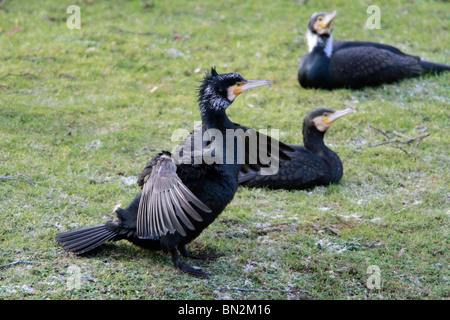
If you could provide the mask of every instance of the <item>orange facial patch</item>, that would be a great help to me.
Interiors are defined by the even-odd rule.
[[[328,25],[323,24],[324,16],[319,16],[316,20],[313,25],[313,27],[317,34],[321,35],[326,34],[330,34],[332,23],[332,21],[329,22]]]
[[[328,129],[334,121],[330,121],[327,119],[330,114],[330,113],[326,115],[328,116],[322,115],[318,116],[313,119],[315,126],[319,131],[324,132],[328,130]]]
[[[244,91],[240,88],[247,83],[246,82],[238,82],[235,86],[234,90],[233,88],[233,93],[236,97],[237,96],[243,92]]]

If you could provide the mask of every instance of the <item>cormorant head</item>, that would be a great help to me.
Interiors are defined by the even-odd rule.
[[[333,21],[337,15],[337,14],[336,10],[331,13],[314,13],[311,18],[309,23],[308,28],[311,32],[320,36],[323,35],[328,35],[328,36],[332,33]]]
[[[328,130],[335,121],[344,116],[348,114],[356,112],[355,110],[349,108],[340,111],[336,111],[332,109],[326,108],[321,108],[315,110],[311,112],[305,117],[304,122],[303,128],[305,129],[308,127],[313,127],[319,131],[319,132],[324,133]]]
[[[331,57],[332,43],[332,33],[333,21],[337,15],[336,10],[331,13],[314,13],[311,18],[308,25],[307,36],[309,51],[311,52],[318,45],[324,48],[327,55]]]
[[[272,84],[270,80],[247,80],[240,75],[236,73],[218,74],[215,68],[213,67],[210,72],[207,72],[199,88],[198,99],[200,103],[201,113],[203,114],[210,110],[215,111],[224,110],[229,107],[236,97],[245,91],[259,86]]]

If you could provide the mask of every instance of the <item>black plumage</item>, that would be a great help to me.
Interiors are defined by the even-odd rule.
[[[286,159],[280,158],[279,167],[277,173],[270,175],[262,175],[260,171],[261,166],[245,164],[241,166],[238,179],[240,185],[251,187],[265,187],[273,189],[305,189],[322,185],[327,185],[339,182],[343,175],[343,165],[338,155],[324,144],[324,135],[334,121],[347,114],[354,112],[351,108],[340,111],[336,111],[326,108],[321,108],[311,112],[304,118],[303,125],[303,134],[304,146],[292,145],[283,145],[281,149],[287,158]]]
[[[194,239],[210,224],[215,220],[233,198],[238,186],[237,177],[241,165],[235,160],[237,141],[233,139],[234,147],[231,161],[218,161],[208,164],[204,161],[199,164],[181,162],[166,151],[161,152],[148,162],[137,180],[142,190],[126,209],[118,208],[114,209],[118,220],[94,227],[57,234],[55,240],[68,250],[80,255],[92,250],[109,240],[113,241],[125,239],[141,247],[153,250],[162,250],[170,252],[174,266],[196,277],[208,278],[208,273],[180,261],[178,253],[191,258],[215,258],[215,255],[194,256],[188,253],[185,246]],[[206,75],[199,89],[199,103],[203,127],[222,133],[222,142],[226,141],[227,129],[235,129],[235,125],[227,118],[226,111],[236,96],[248,89],[270,83],[266,81],[248,81],[236,73],[218,74],[213,67]],[[224,160],[230,145],[223,143],[215,151],[219,160]]]
[[[301,86],[305,88],[335,89],[340,88],[348,88],[357,89],[370,86],[376,86],[386,83],[392,83],[406,78],[417,77],[424,73],[438,73],[450,70],[450,66],[442,64],[425,61],[419,57],[406,54],[400,50],[392,46],[378,43],[361,41],[333,41],[333,21],[336,16],[336,12],[331,13],[314,13],[308,25],[307,36],[309,52],[303,56],[300,62],[298,73],[298,80]]]

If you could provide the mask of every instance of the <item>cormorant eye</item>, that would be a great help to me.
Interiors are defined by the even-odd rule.
[[[325,117],[329,116],[328,115],[326,112],[322,115]]]
[[[237,87],[241,86],[241,82],[237,82],[236,85]]]
[[[318,21],[322,21],[322,19],[324,18],[320,17],[319,16]]]

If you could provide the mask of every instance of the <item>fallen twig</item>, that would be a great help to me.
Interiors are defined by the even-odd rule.
[[[216,290],[231,290],[247,292],[267,292],[286,293],[296,293],[300,292],[301,293],[310,294],[310,292],[303,290],[298,289],[288,290],[280,290],[260,289],[247,289],[235,287],[219,287],[221,288],[216,288]]]
[[[34,95],[38,94],[34,91],[28,90],[29,91],[23,90],[8,90],[10,91],[6,91],[5,94],[12,94],[17,93],[30,95]]]
[[[395,148],[399,149],[409,155],[413,154],[417,149],[422,140],[430,135],[430,133],[428,132],[419,136],[415,137],[409,137],[405,135],[394,130],[392,133],[397,136],[405,138],[407,138],[407,140],[401,140],[393,138],[385,131],[374,127],[369,125],[370,128],[381,134],[386,138],[389,140],[385,141],[376,144],[370,145],[369,144],[369,148],[390,144]],[[395,143],[403,144],[404,145],[411,143],[415,141],[416,142],[415,146],[412,151],[409,152],[403,148],[399,146],[396,146]]]
[[[411,138],[406,135],[398,132],[394,130],[393,131],[392,133],[397,136],[405,138],[409,138],[407,139]]]
[[[383,135],[389,139],[390,139],[390,138],[386,131],[376,128],[370,125],[369,126],[370,128],[378,132]]]
[[[17,174],[19,175],[9,176],[4,176],[0,177],[0,180],[17,180],[27,182],[33,186],[37,186],[32,182],[30,178],[22,174]],[[24,179],[20,179],[20,177],[26,178]]]
[[[19,260],[8,264],[2,265],[0,265],[0,269],[5,268],[6,268],[19,264],[40,264],[40,262],[35,262],[29,261]]]
[[[18,74],[8,73],[7,74],[1,77],[0,78],[1,81],[3,79],[10,76],[18,76],[29,77],[33,79],[39,79],[41,78],[37,76],[29,73]]]

